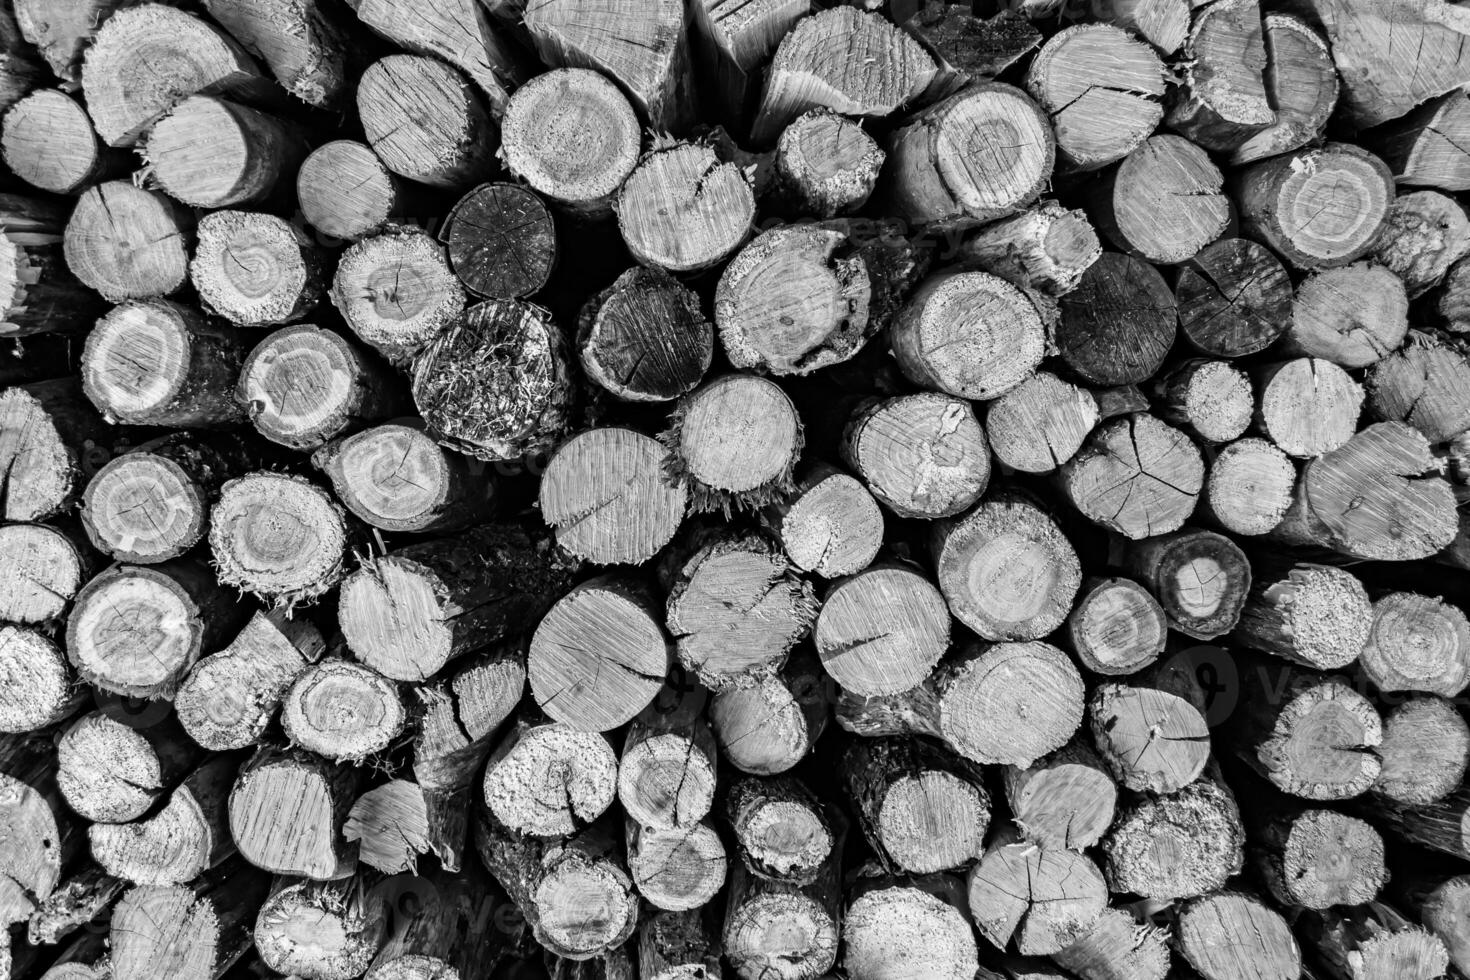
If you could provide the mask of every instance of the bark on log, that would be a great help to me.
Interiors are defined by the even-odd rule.
[[[920,112],[892,135],[890,148],[892,206],[912,223],[940,228],[966,228],[1002,218],[1026,208],[1038,198],[1053,169],[1057,146],[1050,123],[1037,104],[1021,90],[1002,83],[990,82],[968,88]],[[970,161],[978,158],[986,161],[985,177],[970,169]]]
[[[1059,952],[1087,933],[1100,917],[1106,904],[1107,889],[1101,874],[1088,856],[1066,849],[1043,849],[1020,839],[1014,828],[1006,827],[994,836],[981,861],[972,868],[967,877],[969,906],[981,935],[996,948],[1005,950],[1013,940],[1018,951],[1025,955],[1047,955]]]
[[[85,329],[105,306],[73,273],[66,247],[64,225],[69,228],[61,208],[47,200],[14,194],[0,194],[0,298],[0,337],[18,338],[46,333],[70,335]]]
[[[1085,171],[1098,169],[1122,159],[1139,147],[1157,128],[1163,116],[1166,74],[1163,63],[1152,49],[1119,26],[1092,24],[1069,27],[1051,37],[1034,59],[1026,77],[1026,88],[1047,113],[1056,132],[1058,158],[1067,169]]]
[[[321,233],[331,237],[355,242],[380,230],[401,208],[402,187],[398,177],[388,170],[369,146],[353,140],[334,140],[312,150],[298,170],[295,184],[298,202],[305,219]]]
[[[520,301],[491,300],[475,305],[434,337],[415,357],[412,369],[413,399],[431,434],[447,447],[482,460],[514,460],[546,450],[558,441],[569,422],[572,395],[570,354],[565,339],[544,308]]]
[[[434,338],[452,326],[466,309],[465,289],[449,268],[445,249],[423,230],[404,225],[390,225],[377,233],[364,236],[344,252],[337,265],[330,292],[331,301],[353,332],[396,366],[404,366]]]
[[[1423,435],[1398,421],[1369,425],[1341,447],[1307,463],[1297,486],[1293,504],[1276,533],[1287,541],[1321,545],[1350,556],[1371,560],[1399,561],[1425,557],[1440,551],[1454,539],[1457,527],[1453,492],[1449,485],[1431,474],[1435,468]]]
[[[129,159],[104,146],[96,134],[85,108],[64,91],[57,89],[39,89],[20,99],[5,111],[0,128],[0,153],[15,175],[38,189],[59,194],[77,194],[90,184],[124,175],[129,168]]]
[[[259,470],[225,483],[210,515],[209,543],[219,583],[232,586],[277,606],[289,607],[319,599],[341,580],[350,532],[343,513],[326,491],[303,479],[280,473]]]
[[[191,207],[212,209],[266,200],[289,175],[298,169],[308,150],[304,131],[280,118],[210,95],[192,95],[173,108],[149,130],[141,150],[151,169],[151,174],[165,192]]]
[[[192,214],[161,193],[140,188],[125,180],[112,180],[92,186],[81,195],[66,225],[63,242],[65,262],[75,277],[111,302],[168,295],[183,287],[188,271],[188,252],[193,244],[195,223]]]
[[[1106,880],[1111,892],[1136,894],[1159,902],[1202,896],[1222,888],[1243,866],[1246,835],[1235,796],[1226,784],[1206,776],[1167,796],[1145,797],[1124,808],[1102,844]]]
[[[1068,367],[1085,381],[1106,386],[1134,384],[1156,374],[1174,341],[1179,316],[1178,307],[1163,278],[1153,266],[1135,257],[1106,251],[1081,274],[1077,287],[1060,299],[1061,319],[1053,331],[1057,352]]]
[[[1245,763],[1285,793],[1311,800],[1338,800],[1356,797],[1371,787],[1382,769],[1376,750],[1382,740],[1382,724],[1377,709],[1340,676],[1323,677],[1292,666],[1261,668],[1246,674],[1239,708],[1229,721],[1235,750]]]
[[[887,117],[922,94],[936,75],[938,66],[916,41],[879,16],[841,6],[801,20],[782,39],[768,69],[762,98],[752,127],[752,141],[769,146],[794,119],[813,108],[824,107],[849,116]]]
[[[1319,33],[1298,17],[1278,12],[1267,12],[1262,23],[1266,62],[1263,75],[1266,100],[1275,115],[1274,121],[1236,146],[1228,159],[1238,166],[1299,149],[1320,137],[1336,105],[1339,92],[1339,78],[1326,43]]]
[[[309,106],[325,109],[336,107],[349,80],[347,76],[347,37],[332,13],[316,0],[297,3],[286,0],[203,0],[206,11],[248,51],[264,63],[282,88]]]
[[[1450,701],[1433,695],[1411,697],[1387,711],[1383,720],[1383,738],[1379,750],[1381,771],[1372,788],[1374,795],[1393,804],[1419,806],[1433,803],[1447,796],[1460,785],[1470,764],[1470,727]]]
[[[843,462],[862,479],[876,499],[900,517],[932,519],[950,517],[964,512],[980,498],[990,479],[990,461],[985,435],[971,405],[960,398],[927,392],[862,403],[847,424],[840,446]]]
[[[890,873],[928,874],[964,867],[981,856],[991,816],[990,799],[984,787],[979,767],[930,743],[909,737],[856,741],[844,755],[840,768],[845,788],[870,846]]]
[[[406,54],[392,54],[372,64],[359,79],[355,101],[367,142],[389,170],[410,180],[444,190],[465,190],[489,177],[494,168],[493,153],[500,134],[470,80],[456,68],[432,58]]]
[[[1091,520],[1134,541],[1180,529],[1194,511],[1204,479],[1204,465],[1199,451],[1186,435],[1144,412],[1109,421],[1091,433],[1080,452],[1059,469],[1061,485],[1074,507]]]
[[[776,383],[753,375],[736,373],[720,376],[681,399],[671,416],[670,427],[660,437],[667,451],[665,472],[688,487],[693,511],[721,510],[728,515],[733,509],[756,511],[787,496],[794,488],[793,472],[804,443],[803,425],[793,402]]]
[[[214,647],[238,624],[241,614],[235,597],[228,594],[208,568],[191,560],[180,559],[149,566],[115,565],[93,579],[78,593],[66,624],[67,653],[83,679],[101,689],[125,696],[147,698],[171,695],[203,650]]]
[[[1071,543],[1042,508],[1022,494],[1006,492],[992,495],[962,517],[936,526],[930,538],[937,583],[953,615],[984,640],[1040,640],[1062,624],[1073,604],[1081,578],[1080,564]],[[857,693],[896,693],[892,691],[861,691]]]
[[[1392,592],[1378,598],[1373,604],[1365,629],[1360,664],[1364,674],[1380,692],[1426,692],[1449,698],[1457,697],[1470,683],[1470,627],[1462,610],[1439,599],[1408,592]]]
[[[504,917],[503,895],[486,880],[471,880],[443,872],[419,877],[398,876],[382,883],[387,898],[401,886],[404,899],[414,902],[409,909],[397,909],[386,939],[365,976],[369,980],[439,980],[446,977],[461,980],[487,980],[514,956],[516,943],[523,939],[522,924]],[[477,943],[463,942],[463,936],[482,937]]]
[[[1006,9],[981,17],[975,15],[973,6],[963,4],[931,4],[902,0],[889,9],[892,19],[917,40],[939,65],[939,72],[925,96],[949,94],[970,84],[999,76],[1033,53],[1042,43],[1042,34],[1026,17],[1016,10]],[[901,6],[918,9],[899,12]]]
[[[233,398],[234,386],[249,348],[245,338],[233,330],[211,322],[193,308],[165,299],[125,301],[101,317],[85,342],[80,369],[83,391],[105,419],[113,423],[191,428],[225,428],[241,424],[246,414]]]
[[[204,308],[242,327],[269,327],[299,321],[314,309],[324,295],[323,253],[298,229],[280,217],[260,213],[222,210],[207,214],[199,221],[197,245],[189,265],[189,275]]]
[[[668,596],[664,621],[675,642],[678,661],[707,687],[716,691],[749,683],[753,676],[778,670],[793,647],[810,633],[819,608],[811,584],[799,577],[777,545],[759,533],[699,528],[664,558],[659,567],[660,582]]]
[[[637,3],[626,0],[601,5],[583,0],[550,0],[526,5],[523,22],[540,59],[553,68],[572,67],[599,70],[621,85],[646,123],[658,132],[677,132],[690,126],[694,112],[691,67],[684,6],[675,0],[658,0],[654,3]]]
[[[567,591],[576,566],[543,536],[513,525],[490,524],[451,537],[422,541],[364,561],[343,582],[338,604],[338,623],[354,657],[393,680],[419,682],[434,676],[451,659],[513,637],[542,616]]]
[[[221,752],[250,747],[261,737],[295,676],[323,654],[326,644],[318,628],[303,619],[292,619],[283,611],[257,612],[227,647],[198,661],[177,690],[173,703],[179,720],[190,737],[208,751]]]
[[[673,273],[690,273],[705,270],[727,259],[749,236],[755,217],[755,199],[749,176],[733,162],[723,161],[714,148],[700,143],[669,142],[657,144],[638,164],[618,190],[614,205],[622,238],[633,258],[643,265]]]
[[[209,21],[183,10],[158,3],[146,3],[120,8],[97,27],[81,70],[81,84],[87,96],[88,111],[100,136],[109,146],[133,147],[153,124],[189,95],[203,92],[250,104],[280,104],[279,92],[241,45]]]
[[[1258,577],[1242,613],[1236,636],[1247,645],[1313,669],[1326,670],[1340,669],[1356,661],[1367,645],[1376,619],[1361,581],[1345,570],[1318,565],[1298,564],[1286,570],[1272,570],[1273,574]]]
[[[1116,169],[1108,172],[1090,195],[1089,212],[1099,232],[1120,249],[1158,264],[1175,264],[1187,261],[1224,234],[1230,221],[1230,202],[1224,192],[1224,179],[1203,148],[1182,137],[1167,133],[1150,137],[1123,159]]]
[[[257,868],[284,875],[297,875],[315,880],[335,880],[351,874],[357,862],[357,849],[346,846],[341,833],[355,795],[356,771],[304,753],[291,753],[275,748],[264,748],[242,768],[228,800],[230,832],[243,857]]]
[[[484,773],[482,792],[490,815],[504,828],[519,834],[545,838],[567,837],[600,818],[613,802],[618,777],[617,759],[606,737],[600,733],[581,731],[563,723],[534,722],[523,717],[496,748]]]
[[[502,121],[502,156],[510,173],[575,216],[592,220],[610,215],[615,194],[634,169],[640,157],[640,127],[631,102],[609,78],[585,68],[558,68],[532,79],[513,93]]]
[[[723,270],[714,298],[714,319],[724,351],[733,367],[778,375],[801,375],[851,359],[881,325],[869,319],[872,284],[866,262],[849,237],[839,229],[801,225],[767,230],[743,247]]]
[[[1292,265],[1303,270],[1344,266],[1365,254],[1371,247],[1383,225],[1394,196],[1392,176],[1383,161],[1354,145],[1330,142],[1319,148],[1299,150],[1250,165],[1235,175],[1235,194],[1243,230],[1276,250]]]
[[[27,938],[32,945],[56,945],[90,924],[109,909],[127,888],[127,883],[108,874],[95,864],[91,864],[60,883],[46,899],[38,903],[27,925]],[[107,980],[87,976],[79,980]]]

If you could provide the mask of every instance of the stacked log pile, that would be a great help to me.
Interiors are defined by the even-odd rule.
[[[1470,518],[1470,11],[1442,0],[433,0],[0,0],[0,398],[0,980],[634,980],[1417,980],[1470,975]]]

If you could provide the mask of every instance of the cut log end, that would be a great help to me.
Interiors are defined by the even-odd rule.
[[[257,472],[226,483],[210,516],[209,540],[220,582],[286,606],[316,599],[337,584],[343,572],[347,532],[342,512],[324,491],[303,480],[277,473]]]
[[[1078,729],[1083,715],[1082,680],[1074,664],[1059,650],[1043,642],[999,643],[947,665],[937,683],[939,694],[940,728],[946,740],[965,757],[977,763],[1027,766],[1065,744]]]
[[[919,393],[875,402],[859,408],[847,425],[840,448],[846,464],[863,479],[874,497],[900,517],[933,519],[958,515],[975,503],[988,485],[991,467],[985,434],[969,402],[937,393]]]
[[[794,487],[793,470],[803,444],[802,423],[791,400],[775,383],[752,375],[732,374],[711,381],[682,400],[663,439],[668,451],[666,466],[671,475],[689,482],[692,506],[697,510],[759,509],[788,493]]]
[[[1151,664],[1163,653],[1167,636],[1168,623],[1163,608],[1145,588],[1130,579],[1113,578],[1092,581],[1084,585],[1080,596],[1068,616],[1067,633],[1072,648],[1084,666],[1094,672],[1106,675],[1132,674]]]
[[[367,145],[350,140],[338,140],[326,143],[312,151],[301,164],[296,179],[297,198],[305,219],[322,234],[349,241],[357,241],[381,229],[390,219],[399,205],[399,189],[395,178]]]
[[[341,660],[325,660],[302,671],[283,698],[281,722],[287,736],[296,746],[334,760],[357,762],[387,749],[402,730],[407,720],[407,713],[394,684],[368,667]]]
[[[609,214],[612,198],[638,162],[640,137],[638,120],[626,96],[605,76],[583,68],[556,68],[515,89],[502,120],[502,155],[509,170],[538,192],[578,214],[592,216]]]

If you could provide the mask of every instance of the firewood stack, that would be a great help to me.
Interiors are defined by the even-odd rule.
[[[1418,980],[1470,974],[1470,622],[1470,217],[1470,10],[1438,0],[852,0],[198,0],[2,0],[0,74],[0,491],[0,980],[819,980]]]

